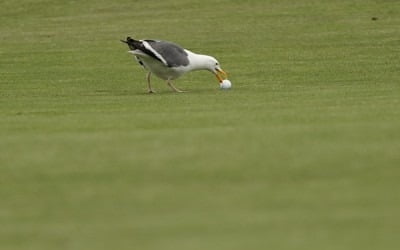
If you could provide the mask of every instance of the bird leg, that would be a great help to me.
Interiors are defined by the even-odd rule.
[[[182,93],[186,91],[183,91],[175,87],[170,80],[167,80],[167,83],[175,92]]]
[[[155,93],[155,90],[154,92],[151,86],[151,82],[150,80],[151,76],[151,72],[150,70],[147,74],[148,91],[148,93]]]

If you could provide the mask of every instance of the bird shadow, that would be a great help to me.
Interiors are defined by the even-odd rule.
[[[155,92],[151,93],[145,90],[143,91],[131,90],[119,91],[115,93],[116,95],[127,96],[178,96],[182,96],[191,95],[202,94],[211,93],[215,90],[209,89],[197,89],[183,90],[183,92],[175,92],[167,89],[165,90],[156,90]]]
[[[154,93],[150,93],[145,89],[140,90],[136,89],[122,89],[118,90],[114,89],[97,89],[88,94],[88,93],[85,95],[96,96],[150,96],[148,97],[155,96],[180,96],[204,94],[210,94],[214,93],[219,90],[218,89],[212,88],[201,88],[197,89],[183,89],[184,92],[180,93],[179,92],[175,92],[169,89],[163,89],[155,90],[155,92]]]

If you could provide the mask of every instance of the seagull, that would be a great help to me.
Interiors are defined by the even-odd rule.
[[[221,84],[225,77],[227,79],[227,73],[221,69],[219,62],[214,57],[195,53],[183,48],[176,44],[168,41],[154,40],[137,40],[127,37],[126,41],[121,39],[121,42],[126,43],[130,49],[128,52],[134,55],[137,61],[148,71],[147,75],[148,91],[150,93],[154,93],[150,80],[152,73],[158,77],[166,81],[169,87],[176,92],[184,92],[173,85],[172,81],[178,78],[188,72],[198,70],[207,70],[213,73]]]

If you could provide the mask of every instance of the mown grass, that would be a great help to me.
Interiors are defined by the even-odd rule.
[[[0,3],[0,233],[0,249],[32,249],[313,249],[398,249],[397,233],[399,224],[397,190],[400,141],[399,41],[400,5],[395,1],[255,1],[66,1],[7,1]],[[118,41],[128,35],[140,38],[156,38],[174,41],[194,51],[212,55],[219,59],[233,83],[232,91],[220,91],[213,75],[205,72],[194,72],[176,81],[176,85],[191,92],[176,95],[160,80],[155,80],[156,95],[146,95],[145,73],[126,52],[127,48]]]

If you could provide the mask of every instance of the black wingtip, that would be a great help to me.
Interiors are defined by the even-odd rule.
[[[131,50],[133,50],[137,49],[141,47],[141,45],[140,41],[133,39],[129,36],[126,39],[126,41],[122,40],[121,41],[121,42],[126,43]]]
[[[137,40],[132,39],[129,35],[126,39],[127,40],[119,40],[122,42],[128,44],[133,42]]]
[[[126,40],[128,43],[131,42],[135,42],[136,40],[131,38],[129,35],[126,39]]]

